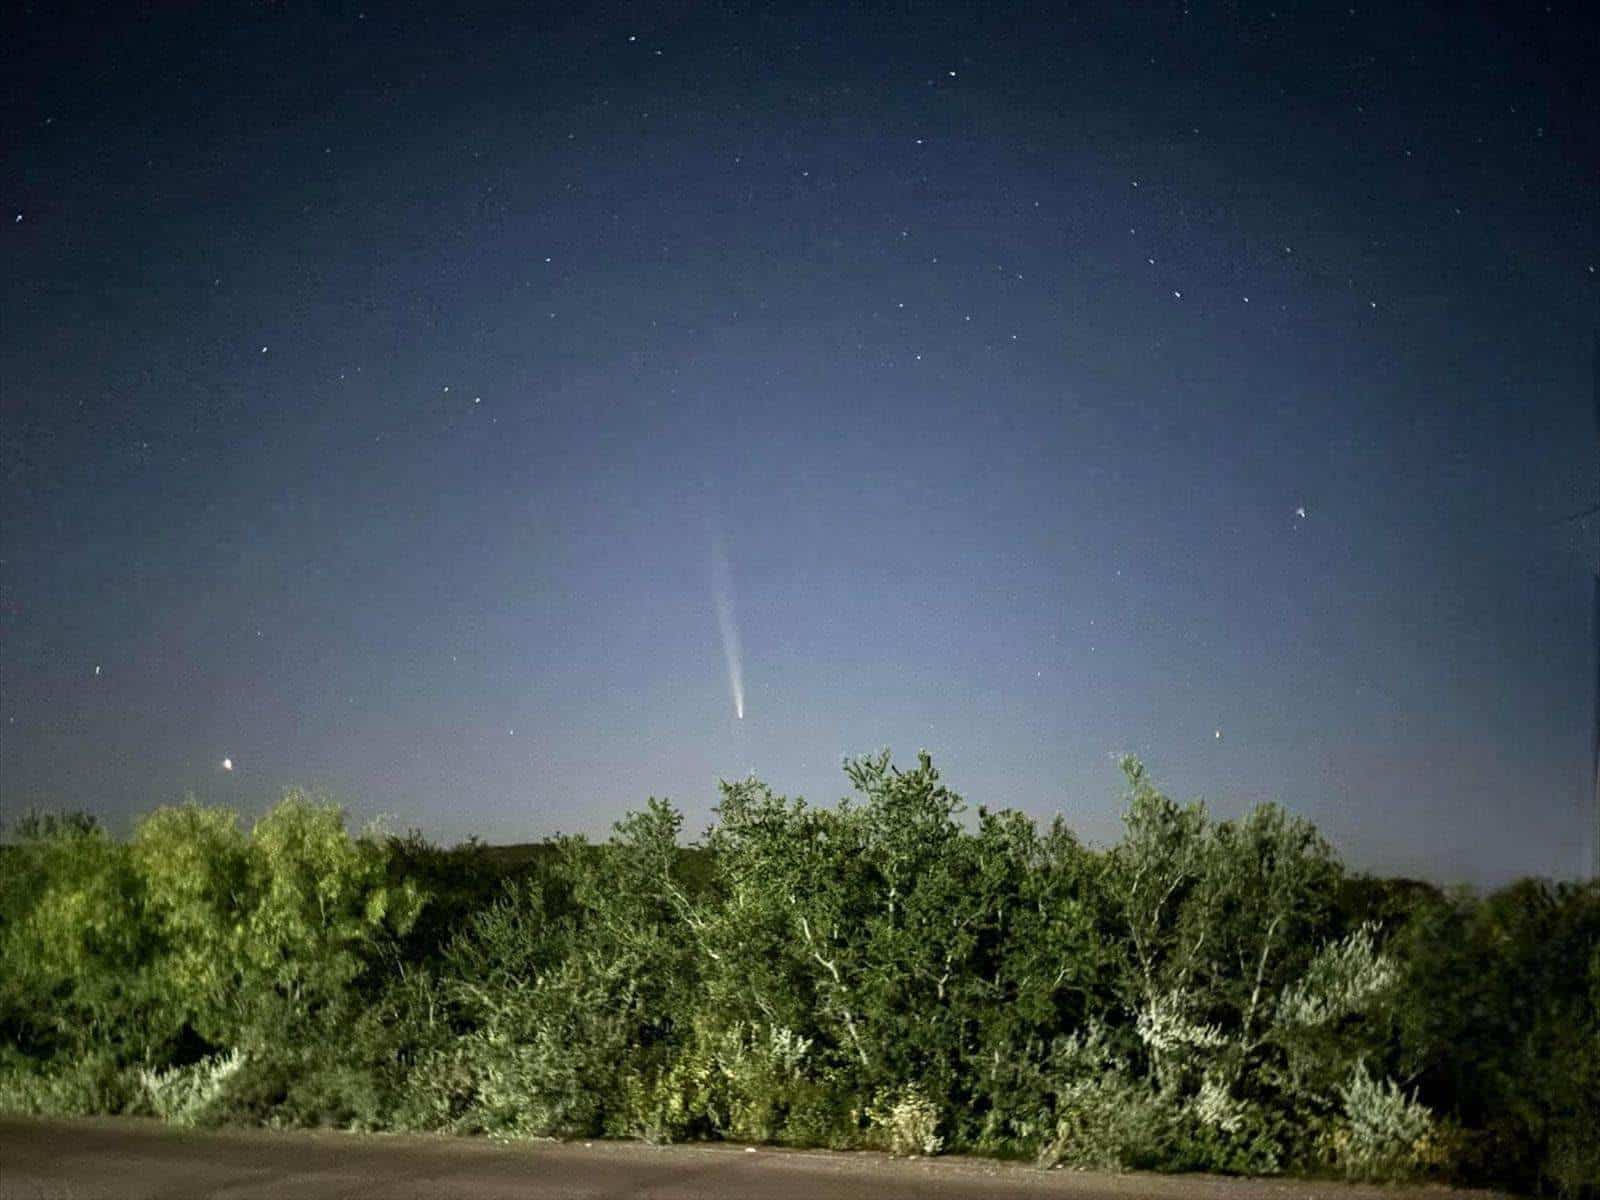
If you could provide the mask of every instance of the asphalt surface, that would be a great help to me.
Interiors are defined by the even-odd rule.
[[[845,1200],[945,1200],[961,1196],[982,1200],[1136,1200],[1399,1200],[1409,1194],[1447,1200],[1489,1193],[1361,1188],[1328,1183],[1135,1175],[1105,1176],[967,1159],[899,1160],[876,1154],[836,1154],[722,1146],[658,1148],[626,1143],[496,1143],[481,1140],[270,1131],[191,1132],[133,1120],[44,1121],[0,1118],[0,1200],[186,1200],[210,1196],[241,1200],[294,1197],[298,1200],[445,1198],[552,1200],[650,1198],[654,1200]]]

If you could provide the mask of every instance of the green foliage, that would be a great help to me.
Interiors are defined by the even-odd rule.
[[[1594,1133],[1600,1093],[1600,988],[1596,987],[1595,955],[1600,944],[1600,881],[1555,885],[1527,879],[1481,900],[1467,893],[1428,896],[1413,908],[1394,945],[1403,976],[1395,1018],[1403,1078],[1414,1079],[1431,1105],[1464,1128],[1466,1177],[1577,1195],[1600,1194]]]
[[[385,956],[416,915],[422,899],[411,881],[388,882],[385,847],[375,841],[349,838],[338,809],[292,792],[244,837],[233,813],[189,804],[158,810],[142,821],[130,843],[115,842],[88,822],[34,819],[21,826],[22,841],[8,849],[8,871],[0,911],[0,1022],[12,1053],[0,1087],[9,1106],[27,1111],[73,1113],[143,1108],[181,1124],[232,1119],[327,1121],[329,1104],[303,1100],[312,1077],[342,1077],[347,1090],[370,1090],[375,1065],[348,1044],[370,993],[384,987]],[[367,1104],[364,1117],[376,1126],[380,1104]]]
[[[247,907],[241,916],[237,960],[244,983],[240,990],[241,1041],[248,1047],[285,1036],[303,1038],[306,1026],[343,1016],[362,988],[367,967],[389,940],[407,931],[421,906],[421,898],[410,881],[390,885],[382,842],[348,837],[340,809],[292,791],[254,826],[250,840]]]
[[[112,1052],[101,1051],[75,1058],[65,1058],[52,1062],[47,1070],[13,1057],[0,1067],[0,1113],[52,1117],[76,1117],[138,1111],[143,1093],[138,1073],[120,1064]]]
[[[1330,1157],[1352,1178],[1379,1180],[1411,1178],[1429,1165],[1429,1149],[1435,1138],[1437,1122],[1428,1108],[1403,1091],[1396,1081],[1371,1077],[1360,1063],[1347,1083],[1339,1089],[1345,1118],[1332,1129],[1329,1138]]]
[[[1078,1079],[1063,1085],[1056,1098],[1056,1126],[1052,1137],[1044,1146],[1040,1155],[1041,1166],[1067,1165],[1100,1170],[1119,1170],[1167,1165],[1163,1149],[1170,1140],[1171,1111],[1154,1090],[1124,1075],[1113,1073],[1098,1080]]]
[[[868,1119],[891,1154],[904,1156],[937,1155],[943,1146],[943,1139],[938,1133],[940,1114],[938,1108],[915,1084],[887,1089],[868,1111]]]
[[[147,1104],[154,1114],[170,1124],[188,1127],[210,1124],[217,1118],[228,1082],[247,1062],[238,1050],[226,1054],[204,1058],[184,1066],[175,1066],[162,1070],[145,1070],[139,1073]]]
[[[248,939],[245,926],[254,896],[249,841],[239,832],[234,812],[190,804],[156,810],[139,823],[131,845],[132,859],[145,887],[145,922],[163,949],[154,966],[171,1010],[211,1045],[230,1045],[236,1040],[244,994],[244,950]]]
[[[723,784],[717,820],[697,846],[684,846],[682,814],[653,798],[599,846],[571,837],[536,847],[435,849],[419,837],[351,836],[333,804],[293,791],[246,832],[232,812],[189,804],[154,811],[123,844],[84,819],[32,815],[14,827],[0,874],[0,1110],[30,1113],[146,1112],[183,1126],[237,1123],[478,1133],[505,1137],[624,1136],[660,1141],[710,1138],[922,1154],[971,1150],[1095,1168],[1263,1173],[1332,1170],[1368,1180],[1438,1177],[1597,1197],[1600,1089],[1600,885],[1520,884],[1485,898],[1350,876],[1310,825],[1269,804],[1231,821],[1165,797],[1130,758],[1124,837],[1107,851],[1086,849],[1060,819],[1043,828],[1019,812],[967,811],[924,754],[902,769],[884,752],[845,762],[854,796],[830,808],[780,796],[755,779]]]
[[[119,1060],[150,1059],[175,1035],[150,969],[158,942],[143,915],[145,887],[126,846],[111,839],[90,822],[33,818],[22,825],[23,842],[11,848],[0,892],[0,1028],[8,1046],[35,1058],[62,1057],[77,1063],[104,1052]]]

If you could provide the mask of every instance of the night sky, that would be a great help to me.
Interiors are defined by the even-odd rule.
[[[416,5],[328,3],[33,5],[5,19],[0,468],[0,808],[85,808],[124,831],[135,814],[189,794],[254,814],[295,783],[443,841],[597,834],[649,795],[671,797],[702,830],[724,779],[755,772],[782,792],[829,804],[847,791],[841,755],[924,747],[968,803],[1055,813],[1097,844],[1117,836],[1121,750],[1139,753],[1168,790],[1230,815],[1270,798],[1317,822],[1354,867],[1481,883],[1575,872],[1586,858],[1594,677],[1591,582],[1600,548],[1595,522],[1560,522],[1600,495],[1591,359],[1600,306],[1600,39],[1594,5],[1357,4]]]

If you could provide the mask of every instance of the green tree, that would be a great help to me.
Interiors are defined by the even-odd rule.
[[[283,1036],[308,1037],[357,1005],[376,981],[365,977],[394,939],[409,930],[425,899],[410,880],[393,886],[386,875],[387,844],[380,838],[352,838],[345,829],[342,809],[330,802],[292,790],[251,829],[246,883],[250,903],[243,915],[238,958],[243,979],[240,995],[242,1036],[247,1050]]]
[[[246,925],[257,898],[251,867],[249,842],[239,829],[236,813],[223,808],[207,808],[191,802],[155,810],[138,823],[131,845],[132,860],[144,887],[149,921],[162,946],[156,970],[169,1011],[210,1045],[231,1047],[239,1043],[246,989]]]
[[[1600,1071],[1600,1014],[1593,978],[1600,939],[1600,880],[1575,885],[1525,879],[1481,899],[1464,891],[1420,903],[1397,939],[1397,955],[1404,968],[1396,1019],[1404,1060],[1424,1099],[1470,1129],[1468,1164],[1476,1178],[1505,1180],[1522,1187],[1562,1189],[1573,1195],[1600,1187],[1593,1135]]]
[[[19,842],[9,848],[0,905],[0,1025],[13,1052],[37,1059],[61,1054],[73,1059],[104,1051],[123,1062],[153,1061],[174,1033],[150,971],[158,943],[146,918],[144,887],[126,846],[113,840],[91,822],[42,818],[22,823]]]

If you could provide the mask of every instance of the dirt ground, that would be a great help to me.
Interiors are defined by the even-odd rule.
[[[0,1200],[179,1200],[225,1196],[237,1200],[293,1197],[297,1200],[444,1198],[551,1200],[650,1198],[654,1200],[843,1200],[848,1197],[875,1200],[1037,1200],[1049,1196],[1081,1200],[1460,1200],[1486,1200],[1492,1193],[1365,1188],[1331,1183],[1137,1175],[1108,1176],[956,1158],[897,1160],[883,1155],[755,1150],[723,1145],[659,1148],[627,1143],[496,1143],[482,1140],[276,1131],[187,1132],[136,1120],[41,1121],[0,1118]]]

